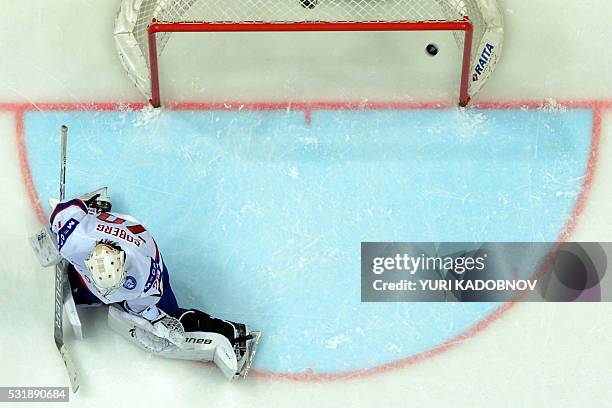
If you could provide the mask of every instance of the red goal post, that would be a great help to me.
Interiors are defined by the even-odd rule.
[[[114,35],[118,52],[123,65],[132,81],[155,108],[161,105],[158,60],[172,32],[299,32],[332,31],[453,31],[458,45],[462,50],[459,104],[464,107],[489,79],[500,57],[503,43],[503,19],[495,0],[123,0],[117,16]]]

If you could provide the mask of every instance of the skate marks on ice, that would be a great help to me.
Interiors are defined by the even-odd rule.
[[[259,349],[254,368],[274,373],[346,373],[391,364],[437,349],[490,317],[500,304],[360,304],[360,241],[455,241],[558,240],[572,222],[587,176],[594,126],[592,109],[477,109],[469,110],[335,109],[293,110],[289,107],[233,109],[216,106],[198,110],[165,110],[153,116],[148,110],[68,111],[25,112],[23,138],[33,185],[41,203],[54,194],[55,140],[49,136],[59,123],[69,123],[73,133],[67,196],[80,194],[98,185],[109,185],[118,210],[138,215],[157,238],[172,278],[173,287],[181,302],[227,318],[247,321],[267,334]]]

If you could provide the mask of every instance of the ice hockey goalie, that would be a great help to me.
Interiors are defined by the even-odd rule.
[[[74,300],[77,305],[105,304],[110,306],[108,318],[110,327],[136,345],[160,356],[190,360],[213,361],[228,379],[245,377],[252,363],[260,333],[251,330],[244,324],[216,318],[196,309],[185,309],[180,307],[170,285],[170,276],[155,240],[144,226],[136,219],[128,215],[111,212],[110,200],[101,199],[99,194],[55,203],[50,219],[50,230],[56,240],[59,253],[67,262],[67,274]]]

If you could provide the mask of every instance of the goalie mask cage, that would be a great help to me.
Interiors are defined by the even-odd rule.
[[[503,20],[495,0],[123,0],[116,19],[114,36],[120,59],[129,76],[138,88],[154,107],[161,106],[158,59],[173,32],[282,32],[343,31],[453,31],[456,41],[462,52],[459,105],[465,106],[490,77],[500,56],[503,42]]]

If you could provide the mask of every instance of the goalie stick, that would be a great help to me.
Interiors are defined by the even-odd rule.
[[[79,387],[79,382],[78,375],[72,357],[64,343],[63,336],[63,305],[64,279],[65,261],[62,261],[55,265],[55,291],[54,296],[55,302],[54,325],[54,337],[56,345],[67,369],[72,390],[75,394]],[[66,167],[67,145],[67,136],[68,130],[67,126],[61,125],[60,151],[61,166],[60,171],[60,201],[65,200],[65,179]]]

